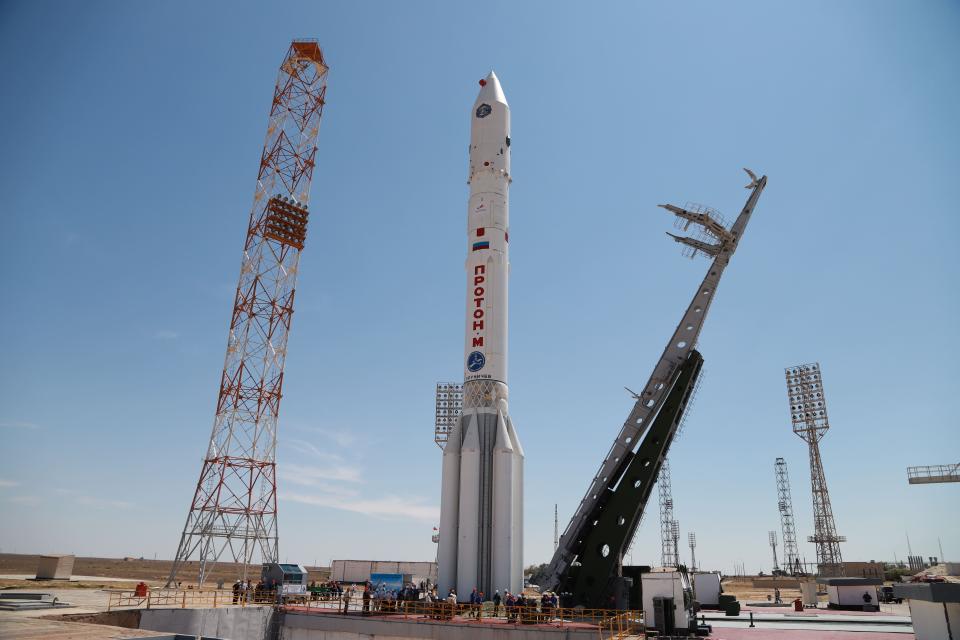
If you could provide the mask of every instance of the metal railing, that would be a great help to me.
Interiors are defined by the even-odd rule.
[[[253,605],[273,605],[277,603],[276,593],[269,591],[252,591],[235,594],[230,590],[170,589],[152,589],[143,594],[138,595],[136,591],[109,591],[107,610],[135,608],[173,608],[239,606],[243,607]]]
[[[345,604],[343,600],[308,600],[299,603],[287,602],[283,605],[286,611],[338,615],[357,615],[375,617],[387,617],[425,623],[444,622],[495,624],[535,625],[559,628],[596,628],[601,634],[601,638],[619,639],[643,633],[643,611],[575,608],[545,607],[532,604],[509,607],[503,604],[496,606],[491,602],[486,602],[481,605],[463,604],[453,604],[442,601],[438,602],[381,600],[371,599],[365,602],[359,596],[353,596]]]
[[[960,481],[960,463],[954,463],[956,464],[919,466],[908,467],[907,471],[909,483],[914,484],[932,483],[955,482]]]

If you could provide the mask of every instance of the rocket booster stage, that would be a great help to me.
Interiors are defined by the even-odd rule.
[[[439,587],[443,596],[452,587],[464,601],[475,587],[491,598],[495,590],[519,593],[522,587],[522,498],[523,452],[508,412],[507,364],[509,247],[510,111],[496,75],[492,71],[481,83],[481,90],[473,106],[469,160],[469,184],[467,261],[467,297],[464,360],[464,406],[461,421],[452,431],[444,449],[439,550]]]

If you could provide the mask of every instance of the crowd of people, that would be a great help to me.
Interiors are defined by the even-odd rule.
[[[255,585],[249,580],[238,580],[232,585],[233,604],[250,603],[271,603],[277,601],[277,593],[279,586],[272,579],[266,582],[258,581]]]
[[[327,603],[344,614],[359,612],[363,615],[401,612],[437,619],[452,619],[456,614],[478,620],[485,618],[505,619],[509,623],[530,624],[548,622],[558,617],[560,602],[556,593],[548,591],[537,595],[496,591],[490,599],[482,590],[473,589],[466,603],[460,603],[455,589],[450,589],[445,597],[440,597],[436,586],[428,580],[416,584],[407,582],[401,589],[389,588],[382,583],[343,584],[335,580],[310,582],[307,589],[309,600]],[[249,582],[236,581],[233,588],[234,602],[273,602],[277,586],[261,583],[252,588]]]

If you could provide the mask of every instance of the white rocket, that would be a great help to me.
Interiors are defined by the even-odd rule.
[[[469,159],[469,180],[466,325],[464,359],[464,405],[460,423],[453,428],[443,452],[440,540],[438,552],[440,593],[444,596],[454,586],[460,600],[466,600],[475,587],[491,598],[495,590],[517,593],[522,589],[523,452],[508,412],[507,366],[509,246],[508,192],[510,181],[510,111],[496,75],[492,72],[480,82],[481,88],[473,107]]]

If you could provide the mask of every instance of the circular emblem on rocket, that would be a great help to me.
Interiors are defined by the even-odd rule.
[[[487,116],[492,112],[492,108],[489,104],[483,103],[477,108],[476,113],[477,118],[483,118]]]
[[[485,357],[480,351],[475,351],[470,353],[467,360],[467,367],[470,372],[476,372],[481,370],[485,364]]]

